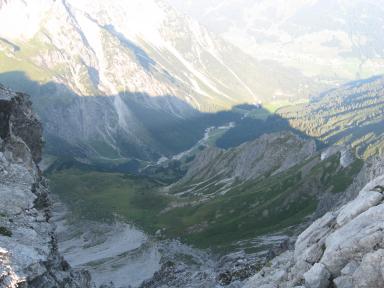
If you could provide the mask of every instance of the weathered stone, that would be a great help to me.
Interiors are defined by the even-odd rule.
[[[58,253],[53,224],[49,222],[51,208],[48,191],[45,179],[42,177],[36,162],[40,160],[42,144],[41,126],[31,109],[31,104],[25,95],[9,91],[0,86],[0,135],[2,139],[0,147],[0,225],[7,233],[0,233],[0,288],[45,287],[86,288],[92,287],[89,273],[82,271],[73,271]]]
[[[318,243],[323,242],[324,244],[324,240],[329,233],[331,233],[333,228],[336,223],[336,216],[332,213],[327,213],[321,218],[317,220],[311,225],[302,233],[299,236],[295,244],[295,259],[298,263],[298,261],[305,261],[306,254],[302,253],[307,249]]]
[[[277,288],[279,287],[275,284],[271,284],[273,283],[269,284],[264,284],[259,287],[260,288]]]
[[[304,274],[305,283],[308,288],[327,288],[330,282],[329,280],[331,275],[324,265],[322,264],[316,263],[309,271]]]
[[[356,261],[352,261],[350,262],[341,270],[341,274],[344,275],[351,275],[355,272],[359,265]]]
[[[327,266],[332,275],[338,276],[342,268],[350,261],[370,252],[376,247],[383,245],[384,237],[384,204],[380,204],[364,212],[345,225],[341,227],[331,234],[326,240],[326,249],[320,262]]]
[[[378,204],[382,201],[384,197],[381,193],[371,191],[360,195],[354,200],[347,205],[339,214],[336,220],[337,224],[340,226],[344,225],[358,215],[372,207]]]
[[[21,138],[16,142],[24,142],[31,153],[33,159],[37,164],[41,159],[41,153],[43,145],[42,134],[42,126],[37,117],[32,111],[31,103],[27,95],[10,91],[1,86],[0,87],[0,137],[4,140],[12,138]],[[15,142],[7,148],[17,151],[14,146]]]
[[[384,287],[384,208],[383,197],[379,191],[373,190],[384,185],[384,174],[369,182],[361,191],[356,199],[341,207],[337,210],[326,214],[311,225],[297,238],[294,251],[288,251],[272,260],[276,264],[268,268],[264,268],[257,274],[247,281],[244,287],[249,288],[256,288],[269,283],[274,283],[280,288],[289,288],[305,284],[306,288],[327,288],[331,285],[337,288],[363,288]],[[283,270],[288,274],[284,277],[278,279],[273,277],[279,270]],[[285,259],[286,255],[292,255],[291,260]]]
[[[360,265],[353,275],[353,280],[355,287],[363,288],[380,287],[384,287],[384,249],[380,249],[380,250],[369,253],[364,256]]]
[[[353,280],[351,276],[340,276],[333,280],[334,286],[337,288],[354,288],[353,284]]]

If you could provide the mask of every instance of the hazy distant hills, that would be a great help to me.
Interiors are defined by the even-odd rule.
[[[339,0],[295,0],[291,1],[277,0],[197,0],[193,1],[175,0],[170,0],[178,9],[199,20],[210,29],[258,59],[271,61],[274,63],[297,69],[306,75],[319,81],[332,83],[366,77],[382,73],[384,65],[383,57],[384,39],[380,36],[384,23],[384,0],[355,0],[351,1]]]

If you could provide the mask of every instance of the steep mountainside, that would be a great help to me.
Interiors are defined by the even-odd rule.
[[[209,112],[227,109],[237,104],[273,100],[275,96],[280,99],[290,95],[300,98],[308,95],[307,81],[281,67],[273,70],[268,63],[258,62],[234,46],[217,37],[189,18],[179,14],[163,1],[146,0],[122,1],[95,1],[49,0],[29,1],[13,0],[3,2],[0,12],[0,80],[10,87],[15,87],[31,94],[36,109],[42,118],[49,147],[60,146],[61,150],[100,158],[119,159],[127,156],[148,159],[172,152],[179,152],[196,142],[207,127],[195,128],[196,124],[185,124],[185,119],[196,116],[199,111]],[[178,138],[172,134],[166,139],[167,144],[183,140],[167,151],[160,135],[166,130],[173,130],[177,136],[187,127],[193,132]]]
[[[41,175],[35,161],[40,161],[42,144],[41,125],[31,110],[31,104],[26,95],[11,92],[0,86],[0,219],[0,287],[5,288],[28,287],[58,287],[81,288],[91,287],[90,277],[88,273],[83,271],[77,272],[72,270],[68,264],[58,253],[54,225],[50,222],[51,208],[46,181]]]
[[[323,155],[316,150],[315,141],[310,139],[303,139],[290,132],[281,132],[273,134],[264,135],[252,142],[227,150],[210,147],[195,151],[195,156],[184,156],[190,161],[184,163],[188,169],[184,177],[172,185],[165,184],[158,175],[136,176],[119,173],[95,172],[76,166],[69,169],[65,166],[51,173],[52,188],[71,209],[75,215],[92,220],[113,219],[115,214],[120,215],[142,228],[147,232],[165,238],[181,237],[183,241],[204,248],[210,247],[221,253],[225,251],[235,251],[239,249],[261,250],[265,251],[267,244],[256,244],[259,237],[276,233],[295,234],[295,227],[307,221],[316,211],[318,216],[333,204],[331,199],[338,199],[343,191],[352,183],[354,176],[361,170],[362,162],[356,158],[346,163],[340,149]],[[161,163],[163,170],[161,175],[167,174],[167,170],[177,172],[177,160],[171,160],[168,168],[166,163]]]
[[[384,77],[378,76],[341,85],[320,94],[315,92],[343,81],[377,73],[383,66],[383,40],[379,32],[368,28],[384,26],[383,0],[291,0],[217,0],[169,1],[206,23],[207,29],[191,18],[181,14],[163,0],[0,0],[0,82],[31,94],[15,93],[0,85],[0,288],[91,288],[100,287],[191,288],[211,287],[246,288],[365,288],[384,287],[384,160]],[[59,199],[54,207],[49,194],[50,188]],[[47,144],[42,165],[43,129]],[[45,178],[41,169],[46,163],[50,164]],[[253,55],[242,52],[249,48]],[[201,13],[202,2],[207,9]]]
[[[260,63],[208,31],[190,18],[180,15],[163,1],[125,1],[115,0],[111,2],[82,0],[83,1],[52,1],[48,0],[32,1],[12,0],[2,7],[1,24],[12,29],[1,28],[2,57],[7,63],[2,64],[2,70],[6,72],[7,64],[18,64],[12,69],[25,71],[34,80],[54,80],[67,85],[73,91],[80,95],[115,95],[121,92],[139,92],[154,96],[174,95],[202,111],[210,111],[230,107],[236,104],[270,99],[278,89],[294,93],[299,97],[301,93],[294,85],[296,77],[286,74],[280,79],[276,79],[278,71],[271,71],[266,64]],[[16,10],[19,16],[24,15],[23,23],[17,22],[12,18]],[[181,113],[175,109],[174,113]]]
[[[178,201],[170,205],[176,208],[166,209],[159,219],[171,235],[183,234],[185,239],[202,246],[231,250],[240,248],[261,249],[250,239],[263,235],[277,233],[295,234],[293,226],[306,222],[307,217],[314,214],[319,216],[332,206],[332,201],[341,197],[341,192],[346,190],[362,167],[362,161],[352,158],[345,162],[344,152],[339,150],[329,153],[316,151],[314,140],[304,140],[290,132],[281,132],[273,134],[264,135],[254,141],[226,151],[215,148],[207,148],[196,155],[184,177],[166,189],[168,193],[177,196]]]
[[[316,146],[315,141],[311,140],[306,141],[295,135],[289,132],[280,132],[273,134],[265,134],[253,141],[247,142],[234,148],[226,150],[215,147],[209,147],[198,153],[190,165],[186,174],[179,182],[175,184],[173,189],[177,189],[176,186],[181,186],[190,193],[201,193],[206,194],[204,191],[212,188],[210,183],[215,186],[215,194],[225,193],[227,188],[234,184],[237,181],[242,181],[253,180],[266,175],[274,175],[284,171],[302,162],[316,153]]]
[[[176,0],[169,1],[178,8],[198,20],[230,42],[240,47],[258,59],[262,59],[291,68],[295,68],[318,81],[335,83],[369,77],[383,72],[383,53],[384,42],[379,32],[384,22],[383,11],[384,1],[380,0],[294,0],[290,1],[280,0],[199,0],[192,1]]]
[[[257,270],[261,264],[260,257],[275,243],[299,230],[299,226],[309,221],[308,217],[321,208],[322,198],[339,199],[360,170],[361,164],[359,160],[345,161],[346,154],[342,148],[332,147],[320,153],[316,151],[314,140],[304,140],[288,131],[263,136],[251,143],[217,153],[218,148],[208,148],[199,152],[195,159],[200,159],[198,163],[191,162],[191,167],[201,164],[200,169],[194,168],[178,183],[168,188],[168,195],[156,190],[161,184],[148,178],[141,179],[141,185],[134,176],[92,172],[63,171],[55,185],[72,204],[73,214],[94,220],[96,215],[102,219],[126,213],[130,221],[135,220],[137,224],[153,233],[160,239],[184,235],[181,239],[202,247],[215,247],[223,252],[244,250],[253,254],[257,262],[253,265],[248,261],[239,264],[236,259],[243,259],[241,253],[221,258],[215,271],[210,267],[210,273],[219,273],[216,280],[223,284],[233,282],[234,287]],[[57,252],[56,239],[50,219],[50,205],[45,181],[35,163],[41,156],[41,127],[33,113],[25,95],[14,93],[1,88],[0,98],[1,120],[1,195],[0,240],[0,264],[2,276],[0,282],[5,287],[18,287],[16,283],[25,282],[32,286],[66,285],[66,287],[91,287],[89,276],[86,272],[74,272]],[[380,206],[382,199],[382,177],[375,180],[362,190],[357,198],[338,210],[328,213],[299,236],[294,251],[287,251],[266,265],[260,272],[246,283],[246,287],[273,287],[277,282],[282,287],[290,287],[304,283],[310,287],[325,287],[333,281],[337,286],[355,282],[362,287],[380,287],[382,280],[372,267],[380,256],[381,231]],[[152,280],[145,283],[143,287],[156,287],[173,283],[187,283],[194,281],[185,265],[166,262]],[[211,183],[196,183],[188,193],[179,193],[189,180],[194,182],[205,173],[204,160],[212,154],[211,149],[216,153],[215,176],[225,177],[236,174],[236,180],[227,192]],[[370,161],[358,177],[369,178],[381,171],[379,159]],[[201,276],[207,277],[213,286],[215,280],[204,272]],[[248,169],[237,169],[244,165],[250,165]],[[65,179],[65,172],[72,177]],[[113,188],[107,183],[115,183]]]
[[[290,122],[291,126],[302,131],[311,136],[321,140],[329,144],[345,144],[350,145],[357,150],[358,154],[366,158],[383,152],[384,136],[384,121],[383,117],[384,109],[384,78],[380,76],[362,81],[352,82],[344,85],[339,88],[331,90],[320,95],[313,99],[310,103],[283,108],[278,111],[279,115]]]

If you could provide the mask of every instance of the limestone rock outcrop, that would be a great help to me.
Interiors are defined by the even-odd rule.
[[[93,287],[88,271],[74,271],[58,252],[54,226],[50,221],[51,211],[51,206],[47,184],[36,163],[41,160],[42,138],[42,129],[39,121],[31,110],[31,104],[26,95],[12,92],[0,86],[0,284],[0,288],[27,287],[49,287],[84,288]]]
[[[332,287],[341,288],[363,288],[384,287],[384,264],[384,174],[369,182],[360,192],[356,198],[335,211],[330,211],[307,228],[297,239],[294,250],[285,252],[274,259],[245,284],[245,288],[257,288],[273,284],[276,288],[291,287],[324,288]]]

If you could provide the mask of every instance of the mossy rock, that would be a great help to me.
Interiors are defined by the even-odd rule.
[[[0,235],[8,237],[11,237],[12,236],[12,232],[7,228],[2,226],[0,226]]]

